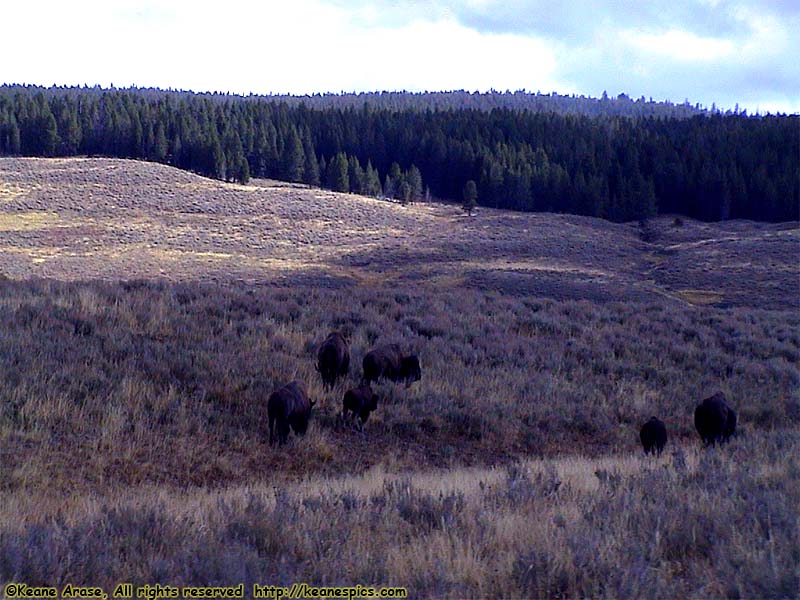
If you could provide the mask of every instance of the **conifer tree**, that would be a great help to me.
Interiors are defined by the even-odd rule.
[[[471,217],[472,213],[477,205],[478,192],[476,184],[474,180],[468,180],[463,189],[463,198],[462,209]]]
[[[348,160],[348,176],[350,191],[356,194],[363,194],[365,189],[365,183],[366,175],[359,162],[355,156],[350,156]]]
[[[303,148],[302,143],[296,129],[292,127],[285,142],[282,160],[282,179],[293,182],[299,182],[303,181],[306,157]]]
[[[155,126],[152,156],[155,161],[160,162],[164,162],[168,155],[168,145],[164,123],[160,119]]]
[[[303,182],[309,185],[316,186],[320,186],[320,168],[312,141],[309,129],[305,127],[303,137],[304,166],[303,173]]]
[[[409,200],[413,202],[421,199],[423,191],[423,183],[420,171],[413,163],[405,175],[405,180],[408,184],[409,188]]]
[[[330,189],[341,192],[349,192],[348,161],[346,155],[341,152],[335,155],[328,165],[327,175],[326,180]]]
[[[377,170],[372,165],[371,161],[368,160],[365,172],[365,180],[363,194],[374,197],[379,197],[381,194],[381,187],[380,178]]]
[[[60,142],[61,140],[59,154],[66,156],[71,156],[76,154],[81,142],[81,133],[76,111],[72,110],[68,106],[63,106],[60,112],[60,124],[59,131],[61,131]]]
[[[384,182],[384,194],[387,198],[394,199],[399,197],[400,193],[400,187],[403,177],[399,164],[396,162],[392,162]]]

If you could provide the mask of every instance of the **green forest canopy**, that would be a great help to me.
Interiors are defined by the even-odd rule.
[[[705,220],[740,218],[773,221],[797,220],[800,208],[800,117],[783,115],[749,116],[745,113],[709,111],[683,104],[657,103],[620,95],[616,99],[534,94],[524,92],[475,94],[460,92],[411,94],[405,92],[287,97],[239,96],[144,89],[58,88],[0,85],[0,155],[49,156],[106,156],[157,161],[223,180],[246,182],[252,177],[265,177],[322,186],[341,191],[413,200],[427,194],[460,202],[466,181],[476,181],[479,205],[526,211],[567,212],[624,221],[640,219],[659,213],[678,213]]]

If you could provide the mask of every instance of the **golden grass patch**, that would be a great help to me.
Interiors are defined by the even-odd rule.
[[[0,202],[12,199],[23,194],[27,193],[29,189],[18,185],[0,181]]]
[[[688,289],[684,290],[676,290],[674,293],[683,300],[695,305],[709,305],[718,303],[722,301],[724,297],[722,293],[708,290],[692,289]]]
[[[64,224],[64,222],[57,213],[46,211],[33,211],[24,213],[0,213],[0,231],[29,231],[43,229],[47,229],[55,226]]]

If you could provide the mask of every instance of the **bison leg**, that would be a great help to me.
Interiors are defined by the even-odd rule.
[[[288,420],[281,420],[279,419],[276,424],[277,430],[277,436],[279,445],[287,444],[290,426]]]

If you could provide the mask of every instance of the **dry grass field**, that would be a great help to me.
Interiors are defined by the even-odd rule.
[[[109,593],[116,582],[183,585],[288,584],[407,586],[412,597],[742,597],[800,596],[800,235],[797,224],[705,223],[662,217],[645,224],[620,225],[568,215],[517,214],[484,209],[470,219],[448,204],[406,206],[271,181],[237,187],[157,165],[106,159],[0,159],[0,402],[0,583],[104,585]],[[423,377],[411,386],[379,383],[379,408],[361,433],[339,422],[343,390],[359,381],[363,354],[382,342],[396,342],[420,355]],[[267,444],[265,399],[275,386],[301,378],[317,402],[308,434],[277,449]],[[718,389],[724,391],[739,414],[739,435],[724,448],[702,449],[692,423],[694,405]],[[316,347],[333,327],[349,333],[353,370],[327,394],[313,365]],[[654,413],[666,421],[671,439],[661,459],[642,456],[637,429]]]
[[[800,295],[800,229],[796,226],[734,222],[706,225],[689,219],[679,228],[666,216],[653,221],[644,232],[638,224],[622,225],[571,215],[528,214],[482,209],[477,217],[467,218],[455,205],[421,204],[403,207],[389,202],[259,179],[247,186],[222,183],[157,164],[111,159],[0,159],[0,271],[14,278],[47,277],[63,280],[161,278],[172,281],[271,283],[323,287],[390,287],[406,284],[427,289],[475,288],[515,295],[599,301],[653,300],[668,297],[678,302],[775,308],[797,308]],[[765,293],[752,294],[755,285]]]

